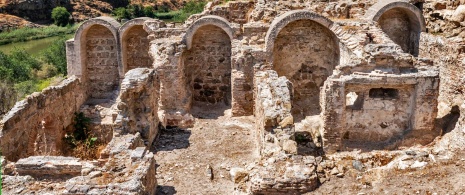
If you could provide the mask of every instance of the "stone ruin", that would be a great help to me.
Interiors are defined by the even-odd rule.
[[[79,27],[74,38],[66,42],[68,78],[60,84],[31,95],[17,104],[1,121],[0,145],[3,157],[2,165],[6,186],[19,182],[29,183],[46,178],[55,180],[54,186],[36,182],[42,192],[57,192],[68,194],[154,194],[157,186],[154,155],[149,149],[156,138],[160,128],[192,126],[195,121],[190,109],[196,106],[208,110],[219,104],[229,107],[233,116],[254,116],[257,147],[264,162],[277,161],[273,168],[263,165],[254,167],[248,174],[248,180],[236,180],[238,191],[256,194],[302,193],[312,191],[324,182],[325,173],[318,169],[324,161],[321,156],[356,150],[366,152],[381,150],[396,151],[400,148],[429,143],[442,134],[435,126],[438,118],[446,115],[460,98],[451,88],[457,89],[458,78],[443,74],[454,72],[453,63],[459,48],[427,33],[422,1],[366,0],[330,2],[308,1],[267,1],[232,1],[225,4],[208,2],[203,13],[192,16],[181,26],[149,18],[137,18],[121,24],[109,17],[99,17],[88,20]],[[63,157],[63,137],[70,128],[75,112],[82,112],[92,119],[92,131],[107,145],[98,159],[87,161],[72,157]]]

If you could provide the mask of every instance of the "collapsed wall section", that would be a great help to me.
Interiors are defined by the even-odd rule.
[[[118,136],[126,134],[134,134],[139,133],[148,146],[150,147],[158,133],[158,125],[159,121],[157,113],[158,111],[159,89],[159,81],[154,69],[140,68],[130,70],[125,76],[125,79],[122,81],[120,94],[116,102],[118,114],[114,122],[114,131]]]
[[[30,156],[39,155],[58,155],[62,154],[63,140],[65,130],[73,121],[74,113],[79,111],[79,108],[87,98],[86,91],[84,87],[78,78],[72,76],[56,86],[46,88],[40,93],[36,92],[16,104],[14,108],[3,118],[0,124],[1,129],[0,140],[0,145],[2,149],[2,153],[8,160],[13,161]]]

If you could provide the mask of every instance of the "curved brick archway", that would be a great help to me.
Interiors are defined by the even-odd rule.
[[[284,76],[290,80],[293,86],[292,109],[292,114],[297,122],[303,119],[307,116],[317,115],[321,113],[320,102],[320,89],[328,77],[332,74],[333,70],[339,63],[340,54],[339,47],[339,40],[336,36],[330,29],[334,23],[326,18],[312,12],[306,11],[292,11],[280,17],[272,23],[266,38],[266,49],[269,55],[274,69],[280,76]]]
[[[223,26],[219,26],[210,24],[206,24],[198,27],[192,37],[190,49],[184,52],[183,56],[184,62],[184,69],[187,80],[186,84],[189,92],[191,90],[192,102],[193,105],[203,102],[203,103],[219,105],[222,104],[229,106],[231,105],[231,34],[224,30]]]
[[[368,19],[378,22],[383,31],[397,44],[401,46],[404,51],[418,57],[419,49],[419,41],[421,32],[426,31],[426,27],[425,20],[420,9],[411,4],[406,1],[400,1],[389,0],[385,1],[380,1],[370,8],[364,16]]]
[[[297,20],[310,20],[319,24],[327,29],[331,29],[335,25],[334,22],[325,17],[311,11],[301,10],[296,10],[294,11],[290,11],[274,19],[269,28],[266,35],[265,40],[265,49],[268,54],[272,54],[274,46],[275,41],[282,29],[286,27],[288,24]],[[331,32],[332,36],[334,40],[339,40],[335,34]]]
[[[188,50],[189,48],[190,50],[193,44],[193,38],[197,31],[204,26],[210,25],[215,26],[222,29],[229,37],[230,40],[234,39],[233,38],[234,32],[232,27],[230,23],[225,19],[218,16],[215,16],[211,15],[209,16],[205,16],[195,21],[188,29],[183,39],[184,44],[186,44]]]
[[[123,68],[123,72],[125,73],[130,70],[136,68],[150,68],[153,66],[151,57],[149,55],[149,45],[148,34],[143,28],[144,22],[151,18],[144,17],[131,20],[122,25],[119,29],[119,40],[121,44],[121,61]]]
[[[119,78],[124,76],[122,71],[119,53],[118,34],[118,29],[120,26],[114,19],[107,17],[99,17],[85,22],[79,27],[75,35],[75,47],[76,55],[79,59],[74,68],[76,73],[81,73],[75,75],[80,76],[85,82],[89,83],[87,90],[92,92],[89,98],[96,99],[106,99],[112,96],[113,92],[118,86],[119,82]]]

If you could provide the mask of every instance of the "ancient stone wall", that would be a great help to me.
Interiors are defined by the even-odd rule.
[[[101,99],[111,98],[113,90],[118,89],[119,77],[119,73],[117,57],[117,42],[111,31],[102,25],[94,25],[88,30],[83,41],[85,41],[86,63],[86,72],[89,86],[90,98]]]
[[[275,71],[269,70],[267,71],[260,71],[255,74],[254,87],[255,95],[255,104],[254,115],[256,119],[257,138],[262,156],[269,156],[274,155],[284,150],[289,153],[296,153],[296,148],[292,149],[295,144],[292,140],[294,135],[293,118],[291,114],[292,103],[291,102],[292,90],[291,83],[284,77],[279,77]],[[292,147],[287,147],[284,145],[290,146]]]
[[[327,84],[324,93],[324,98],[322,102],[324,126],[324,146],[329,148],[324,150],[328,152],[353,148],[361,148],[367,150],[390,148],[395,148],[403,145],[399,141],[410,135],[417,135],[421,134],[425,135],[425,141],[433,141],[426,134],[433,135],[437,134],[434,130],[434,123],[437,113],[437,101],[439,84],[436,70],[418,73],[416,77],[412,77],[407,74],[398,76],[392,75],[386,78],[389,82],[382,81],[385,74],[376,73],[348,75]],[[416,138],[421,141],[424,138]]]
[[[219,27],[211,25],[201,27],[197,30],[192,39],[192,48],[185,52],[184,63],[187,83],[192,92],[193,102],[199,101],[214,104],[221,103],[227,105],[231,105],[231,41],[229,36]]]
[[[361,142],[365,145],[369,143],[378,144],[388,142],[393,138],[403,137],[404,131],[411,129],[411,117],[413,113],[413,107],[415,103],[414,85],[399,86],[379,85],[356,85],[350,84],[345,86],[346,99],[345,126],[345,131],[343,135],[343,140],[347,142],[356,141]]]
[[[135,68],[148,68],[152,67],[152,60],[149,55],[149,46],[148,33],[143,29],[143,25],[135,25],[127,30],[122,40],[122,45],[123,58],[124,58],[123,62],[126,66],[125,71],[128,71]]]
[[[273,53],[273,67],[280,76],[286,76],[292,82],[294,91],[293,102],[294,106],[292,112],[296,120],[300,120],[307,116],[319,114],[321,110],[319,104],[319,100],[320,88],[328,76],[331,75],[334,68],[339,62],[338,47],[330,31],[321,25],[311,20],[299,20],[290,23],[280,31],[275,41]]]
[[[2,153],[7,159],[13,161],[30,156],[37,155],[60,155],[62,152],[64,134],[66,129],[73,121],[74,113],[78,111],[81,104],[85,101],[87,97],[85,89],[78,78],[72,77],[67,79],[57,86],[49,87],[45,89],[40,93],[34,93],[16,104],[14,108],[3,118],[0,124],[1,133],[0,142]]]

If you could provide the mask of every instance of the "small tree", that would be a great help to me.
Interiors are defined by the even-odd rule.
[[[67,8],[61,7],[55,7],[52,11],[52,19],[53,19],[55,24],[59,26],[66,26],[69,22],[70,13],[65,9]]]

